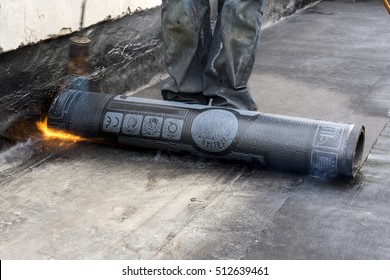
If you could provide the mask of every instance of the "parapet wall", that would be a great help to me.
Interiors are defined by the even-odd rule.
[[[150,82],[153,77],[165,72],[162,52],[163,48],[160,38],[160,19],[161,7],[157,7],[138,11],[115,20],[109,20],[96,24],[77,32],[51,39],[42,41],[0,54],[0,137],[16,138],[15,127],[21,124],[27,130],[29,121],[40,116],[47,101],[47,97],[56,91],[66,75],[65,69],[68,56],[68,43],[69,37],[75,34],[88,36],[91,40],[90,61],[93,71],[92,76],[92,90],[113,93],[121,93],[136,89]],[[266,26],[276,22],[283,18],[293,14],[297,11],[317,2],[317,0],[270,0],[264,4],[263,26]],[[212,0],[212,13],[215,18],[217,0]]]

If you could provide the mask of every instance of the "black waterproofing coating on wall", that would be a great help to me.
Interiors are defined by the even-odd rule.
[[[187,151],[212,157],[253,162],[278,169],[329,177],[342,176],[353,177],[361,166],[364,141],[364,128],[354,125],[259,113],[255,112],[199,105],[190,105],[181,103],[156,100],[75,90],[64,90],[54,100],[49,111],[48,126],[64,130],[85,137],[102,139],[120,144],[174,151]]]

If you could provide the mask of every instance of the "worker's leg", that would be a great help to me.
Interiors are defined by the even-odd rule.
[[[257,110],[257,106],[247,85],[248,80],[252,71],[256,52],[258,45],[261,26],[262,0],[219,0],[219,15],[205,72],[204,79],[204,94],[209,97],[213,98],[212,105],[251,110]]]
[[[210,10],[210,5],[209,0],[163,0],[162,5],[162,33],[165,55],[166,68],[171,78],[162,88],[163,99],[191,103],[208,104],[209,98],[202,95],[203,85],[203,74],[205,66],[207,62],[208,50],[211,43]]]

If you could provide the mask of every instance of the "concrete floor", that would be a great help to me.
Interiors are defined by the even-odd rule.
[[[390,199],[390,128],[388,117],[390,106],[390,58],[387,54],[390,38],[390,34],[383,29],[389,16],[379,1],[324,1],[315,7],[264,30],[255,68],[250,81],[250,85],[263,112],[364,124],[367,131],[366,152],[367,160],[357,178],[349,181],[321,181],[310,177],[253,168],[249,166],[151,150],[126,149],[89,143],[66,144],[59,148],[56,142],[46,143],[38,139],[0,154],[3,164],[0,170],[0,259],[390,259],[390,209],[387,204]],[[135,94],[159,99],[158,85],[140,91]]]

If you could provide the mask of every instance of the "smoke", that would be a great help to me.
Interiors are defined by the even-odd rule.
[[[10,164],[29,158],[33,155],[34,151],[33,150],[33,142],[31,138],[29,138],[26,142],[22,143],[18,143],[12,146],[4,147],[3,148],[0,152],[0,165],[9,164]]]

